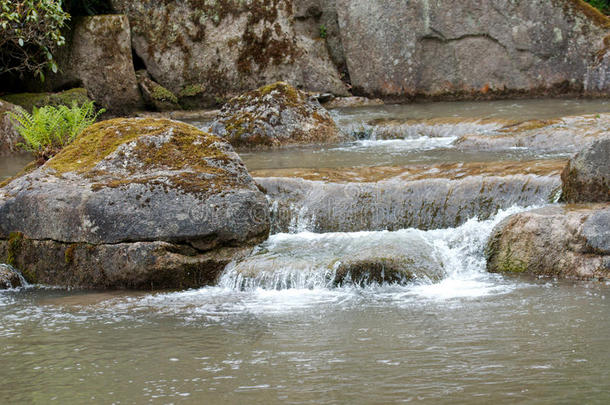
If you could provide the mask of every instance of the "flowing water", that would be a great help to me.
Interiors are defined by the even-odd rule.
[[[275,232],[245,260],[228,265],[217,286],[178,292],[91,292],[36,286],[0,291],[0,404],[94,403],[141,404],[197,403],[258,404],[281,403],[475,403],[606,403],[610,402],[609,282],[567,282],[490,274],[485,271],[485,244],[494,226],[509,215],[546,203],[557,180],[554,159],[540,173],[528,174],[527,181],[540,181],[536,187],[500,188],[485,197],[491,200],[502,200],[502,194],[515,195],[484,214],[481,205],[452,227],[432,226],[402,227],[364,225],[347,233],[353,223],[341,218],[336,232],[318,231],[313,216],[295,217],[289,227]],[[478,166],[480,162],[517,160],[533,166],[529,159],[558,158],[525,151],[506,152],[495,156],[483,154],[459,155],[444,138],[454,138],[462,129],[443,128],[442,133],[413,134],[407,131],[402,140],[368,140],[326,148],[298,148],[244,156],[249,169],[307,168],[338,168],[347,171],[356,166],[389,166],[433,161],[452,165],[452,179],[465,177],[466,183],[497,170],[495,166]],[[423,111],[433,117],[445,117],[448,111],[481,119],[499,113],[504,120],[527,114],[534,118],[552,118],[567,113],[594,113],[608,110],[603,101],[552,100],[486,103],[450,103],[337,111],[336,120],[344,126],[371,118],[404,118],[408,111]],[[374,278],[358,272],[358,263],[398,263],[400,277],[391,277],[389,266]],[[25,162],[0,165],[0,177],[15,174]],[[417,174],[419,182],[438,175],[436,167]],[[349,176],[339,186],[350,186]],[[528,206],[509,206],[516,201]],[[430,181],[423,188],[441,183]],[[308,159],[317,153],[325,157]]]

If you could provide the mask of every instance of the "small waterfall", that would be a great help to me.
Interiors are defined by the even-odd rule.
[[[339,125],[342,130],[356,140],[388,140],[426,138],[440,138],[459,137],[471,134],[483,134],[492,132],[501,128],[504,124],[500,122],[484,122],[480,120],[460,120],[460,121],[444,123],[430,123],[422,122],[391,124],[371,124],[363,122],[352,122],[340,123]]]
[[[503,176],[474,175],[456,179],[432,178],[417,180],[403,180],[398,178],[374,183],[330,183],[292,178],[256,178],[257,182],[265,188],[271,205],[272,234],[308,231],[320,233],[345,231],[349,232],[406,229],[413,228],[425,230],[462,226],[469,218],[489,219],[499,211],[515,205],[526,206],[545,204],[556,198],[556,191],[561,183],[558,175],[541,176],[532,174],[513,174]]]
[[[430,285],[447,280],[467,280],[485,275],[484,246],[494,226],[508,215],[524,210],[514,207],[500,212],[491,219],[484,221],[473,219],[456,228],[425,231],[414,229],[391,231],[330,233],[317,234],[309,232],[273,235],[244,260],[230,264],[222,275],[219,286],[230,290],[247,291],[260,289],[269,290],[331,288],[343,286],[364,286],[386,284],[398,284]]]
[[[0,289],[9,289],[21,287],[28,287],[29,284],[18,270],[11,266],[7,264],[0,264]]]

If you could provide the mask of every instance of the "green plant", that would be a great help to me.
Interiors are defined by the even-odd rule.
[[[610,0],[585,0],[586,2],[590,4],[594,7],[598,9],[602,12],[607,15],[610,14]]]
[[[19,107],[15,112],[8,112],[9,116],[15,125],[25,142],[19,145],[27,151],[33,152],[40,165],[55,155],[64,147],[70,143],[87,127],[95,122],[100,114],[106,110],[96,111],[93,101],[79,105],[75,102],[69,107],[62,105],[57,107],[47,106],[40,108],[35,108],[31,114]]]
[[[56,73],[58,68],[53,56],[56,48],[66,44],[62,31],[71,16],[62,9],[62,0],[1,0],[0,5],[0,74],[32,72],[42,80],[44,80],[44,70],[49,69]]]
[[[325,25],[320,25],[319,30],[319,34],[320,38],[325,39],[327,38],[327,29]]]

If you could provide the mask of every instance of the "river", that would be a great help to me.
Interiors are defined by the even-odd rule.
[[[453,145],[458,136],[474,130],[485,134],[498,128],[484,120],[552,119],[567,115],[610,112],[610,104],[604,101],[568,100],[521,100],[484,103],[442,103],[350,109],[332,112],[339,125],[346,129],[397,121],[404,136],[397,139],[361,139],[344,145],[243,153],[244,161],[259,179],[313,177],[312,184],[371,184],[371,169],[392,185],[399,181],[428,181],[441,175],[459,181],[479,176],[487,178],[528,167],[528,176],[541,182],[521,199],[506,199],[487,214],[472,215],[446,227],[447,219],[402,228],[345,217],[330,230],[322,230],[316,215],[290,218],[290,226],[281,226],[246,259],[227,268],[216,286],[187,291],[143,292],[114,291],[108,292],[80,291],[38,285],[0,292],[0,404],[111,403],[121,404],[144,403],[308,404],[319,403],[531,403],[608,403],[610,399],[610,320],[610,284],[606,282],[574,282],[488,274],[485,269],[484,247],[494,225],[508,215],[549,203],[551,191],[558,181],[557,165],[569,157],[568,151],[507,150],[502,152],[460,151]],[[381,258],[402,264],[403,278],[392,283],[378,283],[374,277],[339,277],[341,263]],[[15,174],[29,159],[23,155],[0,163],[0,178]],[[450,120],[456,117],[467,121],[468,128]],[[444,126],[432,134],[427,127],[440,124]],[[497,192],[488,198],[502,200]]]

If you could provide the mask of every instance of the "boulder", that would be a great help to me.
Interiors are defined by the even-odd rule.
[[[407,98],[419,96],[450,99],[477,98],[491,98],[503,96],[542,95],[568,93],[607,94],[610,87],[608,38],[610,23],[608,18],[581,0],[521,1],[476,0],[448,1],[410,0],[406,6],[398,6],[394,0],[337,0],[338,19],[342,43],[354,92],[362,95]]]
[[[296,144],[316,144],[335,143],[345,140],[345,136],[339,129],[328,112],[314,98],[284,82],[277,82],[232,99],[223,107],[211,127],[213,133],[228,140],[235,147],[275,147]]]
[[[596,141],[586,148],[577,154],[570,160],[562,173],[562,200],[570,203],[589,202],[610,202],[610,136]]]
[[[144,70],[139,70],[136,74],[140,90],[142,94],[146,106],[152,110],[161,112],[179,110],[180,108],[177,97],[170,91],[152,80],[149,74]]]
[[[15,105],[0,99],[0,156],[18,152],[19,149],[17,144],[23,140],[15,128],[12,121],[7,114],[7,113],[15,110]]]
[[[23,108],[31,113],[34,107],[39,108],[46,106],[57,106],[61,105],[70,106],[74,103],[81,105],[91,101],[85,88],[74,88],[69,90],[53,93],[54,92],[31,93],[23,93],[11,94],[3,96],[3,99],[11,103],[19,106]]]
[[[131,37],[129,21],[125,15],[100,15],[88,17],[80,17],[75,19],[74,26],[70,36],[66,38],[67,43],[57,51],[56,58],[60,70],[56,74],[48,73],[43,84],[38,81],[27,83],[30,88],[44,88],[48,91],[70,87],[83,87],[87,89],[90,97],[113,114],[119,115],[143,108],[142,98],[139,91],[132,56]]]
[[[269,214],[266,198],[258,189],[240,159],[228,143],[187,124],[161,119],[133,119],[106,120],[90,127],[73,143],[41,167],[11,182],[0,190],[0,258],[20,269],[29,282],[94,288],[190,288],[212,283],[226,264],[266,238],[269,230]]]
[[[163,2],[148,0],[111,0],[114,9],[127,15],[131,24],[134,50],[155,80],[163,86],[178,95],[186,89],[189,94],[196,88],[199,92],[188,101],[192,109],[197,99],[202,107],[214,105],[217,98],[226,99],[273,81],[284,80],[307,90],[347,95],[347,91],[334,64],[331,59],[324,40],[319,37],[319,22],[296,17],[292,0],[241,0]]]
[[[582,279],[607,278],[610,274],[610,204],[582,206],[551,206],[510,216],[495,227],[487,247],[487,270],[496,273],[524,273],[532,275]]]
[[[22,285],[21,279],[18,273],[11,266],[4,264],[0,264],[0,290],[19,287]]]

